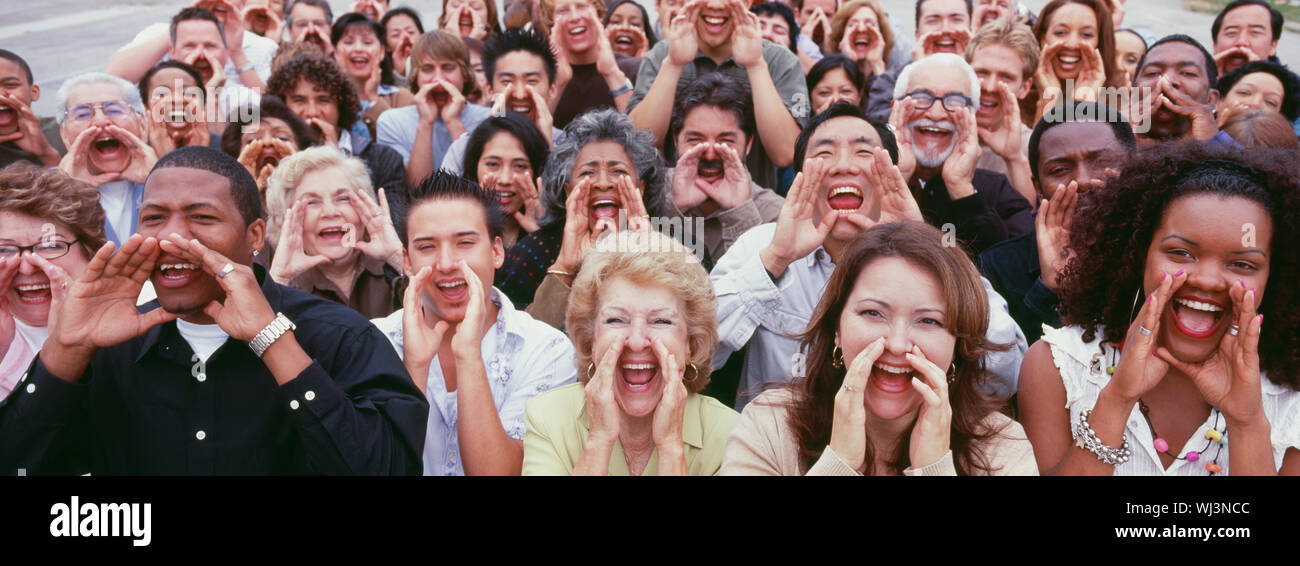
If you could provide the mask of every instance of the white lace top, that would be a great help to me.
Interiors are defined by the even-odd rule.
[[[1128,462],[1116,467],[1115,475],[1164,476],[1204,476],[1209,474],[1205,465],[1213,461],[1219,450],[1217,462],[1224,476],[1229,473],[1229,434],[1222,434],[1222,444],[1207,440],[1205,433],[1213,427],[1222,433],[1226,428],[1226,419],[1214,409],[1193,436],[1180,446],[1177,439],[1167,438],[1170,452],[1181,455],[1194,450],[1202,454],[1196,463],[1181,458],[1165,469],[1153,444],[1154,437],[1146,420],[1136,404],[1127,419],[1125,435],[1133,455]],[[1101,390],[1111,377],[1105,368],[1119,358],[1116,349],[1098,337],[1090,342],[1083,342],[1083,329],[1074,326],[1056,329],[1044,325],[1043,340],[1050,344],[1055,366],[1061,375],[1066,392],[1066,407],[1069,412],[1071,427],[1078,422],[1081,412],[1093,408]],[[1263,409],[1271,425],[1271,441],[1275,464],[1280,470],[1286,450],[1290,448],[1300,449],[1300,393],[1274,383],[1265,377],[1262,384]]]

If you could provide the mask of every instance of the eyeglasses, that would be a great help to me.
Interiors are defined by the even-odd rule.
[[[972,104],[972,99],[965,95],[958,93],[952,93],[939,97],[928,91],[924,90],[918,90],[906,94],[906,97],[910,97],[914,102],[915,108],[922,110],[928,110],[936,100],[942,100],[942,104],[945,109],[949,111],[957,111],[965,108],[969,108]]]
[[[119,101],[109,101],[97,104],[91,104],[79,105],[66,110],[65,115],[66,119],[76,123],[85,122],[92,120],[97,109],[101,109],[106,116],[113,120],[125,118],[131,114],[132,110],[125,102]]]
[[[73,243],[50,239],[31,246],[20,246],[13,244],[0,244],[0,257],[5,259],[18,256],[24,251],[29,251],[47,260],[53,260],[62,257],[68,253]]]

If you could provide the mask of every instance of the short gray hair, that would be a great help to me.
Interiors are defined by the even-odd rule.
[[[56,94],[58,109],[56,113],[56,120],[61,125],[65,122],[67,113],[67,102],[70,91],[75,87],[88,84],[110,84],[116,87],[120,92],[123,100],[139,115],[144,115],[146,111],[139,93],[135,85],[119,77],[99,72],[91,72],[75,76],[67,80],[61,85]]]
[[[571,181],[572,170],[578,154],[583,147],[596,141],[612,141],[623,147],[635,165],[639,181],[644,183],[643,196],[647,211],[651,216],[664,215],[666,198],[664,187],[665,165],[662,157],[655,147],[653,134],[647,130],[638,129],[628,116],[612,109],[600,109],[585,113],[572,120],[565,129],[563,139],[556,143],[542,174],[544,186],[540,197],[546,212],[540,223],[544,227],[564,223],[566,215],[566,193]]]
[[[925,57],[904,67],[897,79],[894,88],[894,100],[901,100],[906,96],[910,86],[911,75],[926,68],[936,66],[944,66],[957,68],[962,70],[967,74],[970,81],[970,97],[972,101],[972,111],[978,110],[980,102],[980,85],[979,80],[970,64],[961,56],[950,53],[937,53]],[[944,93],[933,93],[940,98]]]
[[[312,172],[336,166],[342,171],[345,179],[352,188],[365,192],[373,198],[377,198],[365,164],[358,158],[350,157],[334,146],[322,145],[301,151],[284,158],[275,168],[268,180],[264,197],[267,215],[267,229],[269,241],[278,243],[286,212],[291,208],[293,194],[303,177]]]

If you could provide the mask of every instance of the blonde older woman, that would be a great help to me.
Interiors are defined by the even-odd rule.
[[[663,234],[647,231],[626,231],[601,238],[587,257],[573,285],[566,322],[575,347],[580,382],[547,392],[530,401],[526,410],[523,475],[714,475],[720,469],[726,438],[737,419],[737,413],[713,399],[699,394],[706,387],[717,340],[716,301],[704,269],[687,249]]]
[[[274,281],[347,305],[370,319],[384,317],[399,308],[394,282],[402,270],[401,244],[395,231],[383,189],[376,196],[364,163],[331,146],[319,146],[296,153],[282,160],[269,179],[266,194],[269,241],[278,241],[269,272]]]

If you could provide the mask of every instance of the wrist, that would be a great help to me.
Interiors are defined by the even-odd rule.
[[[750,76],[751,81],[757,76],[764,76],[768,74],[769,69],[765,58],[759,57],[757,61],[745,67],[745,69]]]
[[[1122,414],[1127,415],[1131,410],[1134,405],[1136,405],[1141,394],[1132,394],[1121,391],[1113,379],[1099,392],[1097,402],[1094,408],[1102,405],[1104,400],[1108,406],[1116,406],[1123,410]]]
[[[1266,439],[1270,438],[1271,432],[1271,425],[1262,412],[1255,415],[1242,419],[1235,418],[1225,413],[1225,418],[1227,423],[1228,429],[1241,436],[1248,436],[1261,437]]]
[[[603,74],[606,84],[611,91],[621,88],[629,79],[618,66],[615,66],[611,72]]]
[[[227,50],[231,63],[237,68],[242,67],[248,63],[246,55],[241,46],[235,46],[237,47],[228,48]]]
[[[612,448],[617,439],[617,433],[596,430],[592,430],[589,434],[585,445],[585,449],[590,450],[592,449],[604,451],[612,450]]]
[[[976,194],[973,184],[968,180],[964,180],[956,182],[949,182],[946,178],[945,180],[949,194],[952,200],[956,200],[969,197]]]
[[[684,443],[681,437],[680,430],[667,438],[655,441],[656,448],[660,463],[674,459],[679,459],[684,457]]]
[[[767,271],[772,277],[777,278],[781,277],[788,266],[790,262],[784,259],[774,252],[769,247],[764,249],[760,253],[760,260]]]

